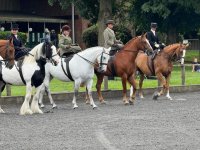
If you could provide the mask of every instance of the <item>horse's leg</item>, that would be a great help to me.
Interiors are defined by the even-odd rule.
[[[96,74],[97,78],[96,88],[97,90],[98,96],[100,103],[103,103],[101,104],[105,103],[104,99],[101,92],[101,85],[103,81],[104,75],[102,74]]]
[[[30,103],[31,95],[32,87],[30,82],[27,82],[26,85],[26,92],[25,99],[21,107],[20,111],[20,115],[32,114],[33,113],[31,109],[30,108],[29,101]]]
[[[157,73],[156,75],[158,80],[160,81],[162,87],[160,91],[161,92],[154,93],[153,98],[154,100],[158,100],[156,99],[161,96],[161,94],[162,96],[166,87],[166,82],[165,77],[161,74],[163,73]]]
[[[128,80],[128,81],[131,85],[133,89],[132,95],[130,95],[130,101],[129,99],[130,104],[134,104],[135,99],[136,95],[136,89],[137,91],[136,86],[136,82],[134,76],[133,75],[129,77]]]
[[[89,104],[90,102],[88,92],[87,86],[86,86],[85,99],[86,104]]]
[[[121,80],[122,80],[122,86],[123,86],[123,101],[125,105],[130,103],[129,102],[127,98],[127,93],[126,93],[127,92],[127,85],[126,85],[126,82],[127,82],[127,75],[126,74],[123,74],[123,76],[121,77]],[[133,94],[135,92],[133,88]],[[133,85],[132,86],[133,86]],[[134,88],[134,87],[133,87]]]
[[[0,96],[1,98],[2,91],[3,91],[5,87],[5,83],[2,81],[0,81]],[[0,113],[5,113],[3,109],[1,108],[1,104],[0,106]]]
[[[97,107],[94,102],[92,95],[92,89],[93,79],[89,79],[91,80],[87,81],[86,85],[87,83],[86,87],[87,85],[88,94],[87,92],[89,100],[90,101],[90,105],[93,106],[93,109]]]
[[[43,98],[45,90],[45,85],[43,83],[42,85],[39,96],[39,101],[38,102],[41,108],[44,108],[45,107],[43,103]]]
[[[140,74],[139,87],[139,96],[142,100],[144,98],[142,88],[143,83],[144,79],[144,74],[142,73]]]
[[[76,98],[78,97],[78,93],[81,82],[79,80],[75,80],[74,83],[74,94],[72,102],[73,106],[73,109],[78,108],[78,106],[76,102]]]
[[[33,113],[38,113],[42,114],[43,113],[41,109],[39,108],[38,99],[39,101],[40,90],[42,86],[41,84],[40,86],[36,88],[36,92],[34,96],[33,95],[33,99],[31,105],[31,109]]]
[[[45,91],[47,94],[50,101],[50,105],[51,104],[53,109],[56,108],[57,108],[57,106],[54,101],[52,97],[51,92],[49,88],[49,84],[48,86],[45,86]]]
[[[166,81],[166,96],[169,100],[173,100],[170,95],[169,92],[169,84],[171,76],[171,73],[167,76]]]

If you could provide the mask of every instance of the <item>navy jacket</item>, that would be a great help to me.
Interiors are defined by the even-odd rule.
[[[147,39],[149,40],[150,44],[154,50],[156,49],[155,45],[155,41],[157,44],[161,44],[160,43],[159,39],[156,32],[155,35],[154,35],[152,31],[151,31],[147,33]]]

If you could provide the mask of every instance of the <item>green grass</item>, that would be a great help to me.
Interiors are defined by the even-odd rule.
[[[50,88],[52,92],[69,92],[73,91],[73,82],[63,82],[56,79],[53,79],[50,84]],[[199,84],[200,84],[200,73],[192,72],[191,73],[192,68],[191,66],[187,66],[186,69],[185,77],[186,81],[186,85]],[[178,67],[174,67],[171,78],[170,83],[171,86],[176,85],[181,85],[181,70],[180,66],[176,66]],[[109,89],[115,90],[119,89],[120,91],[122,88],[121,79],[119,78],[115,78],[115,80],[112,80],[108,82],[108,85]],[[16,96],[25,95],[25,86],[12,86],[11,89],[12,92],[12,96]],[[187,62],[191,62],[192,61],[194,57],[199,57],[199,52],[197,51],[192,50],[188,50],[186,54],[186,60]],[[145,79],[144,82],[143,87],[146,88],[153,87],[157,87],[158,83],[157,80],[153,80]],[[96,77],[94,77],[93,87],[93,91],[96,91],[95,87],[96,81]],[[83,88],[80,88],[80,91],[85,91],[85,87],[81,87]],[[6,94],[5,89],[2,95],[5,96]],[[104,88],[102,83],[102,89]],[[128,88],[130,87],[128,86],[127,86]],[[137,80],[138,81],[139,77]]]

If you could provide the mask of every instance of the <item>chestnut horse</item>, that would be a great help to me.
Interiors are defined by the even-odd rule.
[[[1,61],[5,61],[6,67],[8,67],[10,70],[14,65],[14,55],[15,51],[13,43],[13,39],[12,38],[9,40],[0,40],[0,56],[4,59]]]
[[[157,54],[153,60],[152,61],[151,56],[147,56],[143,51],[139,52],[137,57],[135,61],[137,67],[140,73],[139,90],[139,94],[140,98],[143,98],[142,87],[144,76],[145,75],[149,76],[156,75],[158,80],[160,81],[162,88],[160,92],[155,92],[153,99],[157,99],[157,98],[165,93],[166,93],[166,97],[171,100],[173,100],[172,99],[169,94],[169,85],[171,74],[173,67],[173,61],[176,61],[182,59],[181,63],[183,64],[186,51],[186,49],[188,46],[188,44],[186,45],[178,43],[174,44],[173,44],[166,47],[161,51]],[[132,93],[132,89],[131,87],[131,92],[129,93]]]
[[[103,81],[104,76],[116,76],[121,77],[122,81],[123,89],[123,102],[126,104],[133,104],[135,99],[135,91],[132,95],[129,101],[127,99],[127,87],[126,82],[128,81],[133,87],[136,91],[136,83],[133,75],[136,69],[135,62],[136,57],[140,49],[141,50],[148,50],[152,52],[153,50],[149,43],[149,42],[146,37],[146,34],[143,34],[143,35],[136,37],[130,40],[120,51],[115,54],[113,58],[110,59],[108,63],[106,72],[100,73],[96,73],[97,78],[97,82],[96,86],[98,94],[99,100],[102,103],[104,103],[104,100],[102,96],[101,89],[101,85]]]

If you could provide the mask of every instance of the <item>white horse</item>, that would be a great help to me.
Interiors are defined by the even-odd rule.
[[[101,71],[106,71],[107,65],[107,63],[110,57],[109,52],[111,48],[107,49],[106,49],[102,47],[92,47],[73,55],[72,59],[67,63],[66,62],[64,58],[61,58],[57,66],[53,66],[51,63],[47,63],[45,66],[46,75],[44,80],[44,84],[42,90],[39,100],[39,103],[43,108],[44,106],[42,101],[45,90],[47,90],[48,95],[51,103],[53,105],[53,109],[56,105],[51,96],[50,90],[49,87],[49,83],[51,79],[51,75],[56,78],[62,81],[68,82],[70,81],[74,81],[74,95],[72,103],[74,109],[78,107],[77,103],[76,102],[76,97],[77,97],[80,85],[85,85],[88,90],[89,100],[90,98],[90,103],[93,107],[93,108],[97,107],[94,102],[92,96],[92,86],[94,73],[94,69],[95,65],[99,64],[101,68]],[[66,67],[67,65],[68,64],[68,67]]]
[[[26,85],[26,92],[25,99],[21,107],[20,112],[21,115],[37,113],[43,113],[40,109],[38,104],[38,100],[40,89],[42,86],[43,81],[45,76],[45,66],[46,62],[50,61],[54,61],[55,63],[59,61],[59,57],[56,50],[56,47],[49,43],[40,43],[31,50],[28,55],[25,56],[22,64],[20,68],[18,65],[18,62],[15,62],[15,66],[11,69],[6,68],[3,64],[0,65],[2,69],[0,72],[0,93],[2,92],[5,86],[5,84],[18,85],[16,86],[22,85]],[[29,102],[30,102],[32,89],[34,87],[36,88],[36,92],[33,98],[31,105],[31,108]],[[0,112],[5,112],[1,109],[1,105],[0,108]]]

